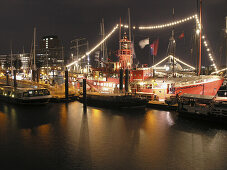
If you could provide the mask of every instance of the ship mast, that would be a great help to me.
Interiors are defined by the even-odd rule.
[[[173,77],[175,77],[175,73],[174,66],[175,63],[174,62],[175,58],[174,60],[175,54],[175,45],[176,47],[174,36],[174,30],[175,32],[174,28],[174,26],[172,32],[172,36],[173,50]],[[173,7],[173,21],[174,19],[174,12],[175,12]]]
[[[225,52],[226,66],[227,69],[227,16],[224,18],[226,19],[226,23],[225,34],[225,42],[226,40],[225,44],[226,48],[225,46]],[[227,74],[227,73],[226,72],[226,74]]]
[[[200,19],[200,24],[201,28],[197,28],[198,31],[199,29],[199,65],[198,76],[200,76],[201,70],[201,58],[202,48],[201,50],[202,46],[201,48],[202,38],[202,0],[200,0],[200,9],[199,13]]]
[[[172,29],[171,36],[169,40],[168,48],[167,51],[167,55],[169,56],[173,56],[171,57],[170,57],[169,62],[170,60],[170,64],[172,64],[172,76],[175,77],[175,65],[174,67],[175,63],[175,53],[176,43],[174,37],[175,30],[174,27]],[[174,18],[174,7],[173,9],[173,20]]]
[[[35,59],[36,51],[35,47],[36,45],[36,27],[34,27],[34,52],[33,50],[34,54],[33,53],[34,57],[33,60],[34,58],[34,65],[33,66],[35,71],[36,69],[36,61],[35,63],[36,57]]]
[[[11,75],[13,71],[13,62],[12,64],[13,60],[12,62],[13,58],[12,45],[12,40],[10,44],[11,48],[11,53],[10,57],[11,55],[10,59],[11,71]]]
[[[129,30],[129,41],[131,41],[131,23],[130,12],[130,8],[128,8],[128,22],[129,28],[128,26]]]

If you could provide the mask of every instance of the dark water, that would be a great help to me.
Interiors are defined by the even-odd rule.
[[[86,115],[83,111],[82,105],[77,102],[66,104],[52,104],[45,106],[24,107],[5,104],[0,104],[0,170],[11,169],[31,170],[36,169],[60,169],[64,170],[83,169],[180,169],[188,170],[195,169],[202,169],[207,170],[212,169],[221,170],[227,168],[227,131],[225,128],[215,127],[199,122],[187,119],[178,118],[176,112],[161,111],[149,109],[144,110],[122,111],[104,109],[92,107],[88,107]]]

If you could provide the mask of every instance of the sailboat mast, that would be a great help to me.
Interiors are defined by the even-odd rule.
[[[13,67],[12,62],[13,58],[12,45],[12,40],[10,44],[11,48],[11,56],[10,60],[11,68],[11,73],[12,75]]]
[[[202,37],[202,28],[198,28],[200,29],[200,30],[199,34],[200,32],[199,37],[199,67],[198,76],[200,76],[201,70],[201,51],[202,53],[201,49]],[[202,0],[200,0],[200,26],[202,27]]]
[[[174,33],[174,26],[172,32],[172,33],[173,47],[174,45],[173,50],[173,77],[175,77],[175,68],[174,66],[175,62],[174,64],[175,57],[174,59],[175,55],[175,46]],[[174,19],[175,12],[173,7],[173,9],[173,21]]]
[[[33,57],[34,61],[34,66],[33,64],[34,70],[36,70],[36,61],[35,63],[36,59],[35,56],[36,58],[36,48],[35,50],[36,42],[36,27],[34,27],[34,49],[33,54],[34,52],[33,56],[34,55]]]
[[[121,36],[121,16],[120,18],[119,31],[119,50],[121,50],[121,42],[120,44]]]
[[[131,23],[130,12],[130,8],[128,8],[128,24],[129,28],[128,26],[129,30],[129,41],[131,41]]]
[[[225,35],[225,42],[226,40],[225,45],[226,45],[225,49],[225,53],[226,65],[226,69],[227,67],[227,15],[225,18],[226,22]],[[227,74],[227,73],[226,72],[226,74]]]

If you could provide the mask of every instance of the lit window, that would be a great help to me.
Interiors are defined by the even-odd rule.
[[[50,40],[53,40],[53,38],[50,38]]]

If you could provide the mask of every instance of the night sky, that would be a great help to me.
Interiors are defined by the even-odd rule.
[[[196,0],[130,0],[58,0],[1,0],[0,9],[0,54],[8,54],[10,51],[10,40],[13,44],[13,53],[21,53],[24,46],[25,52],[29,52],[33,36],[33,27],[37,26],[37,39],[40,40],[42,36],[56,34],[63,41],[66,51],[69,51],[69,41],[77,37],[84,37],[88,38],[90,46],[91,47],[100,40],[100,28],[99,23],[104,17],[106,33],[110,31],[114,25],[119,22],[120,16],[125,23],[127,20],[127,8],[131,8],[132,24],[136,26],[142,25],[161,24],[167,22],[172,19],[172,8],[175,8],[175,18],[180,19],[194,14],[197,9]],[[220,47],[223,43],[224,39],[223,34],[224,36],[223,30],[225,26],[225,16],[227,16],[227,0],[203,0],[203,22],[204,30],[208,36],[208,38],[216,55],[216,59],[219,63],[223,62],[220,58]],[[158,36],[160,39],[160,54],[156,57],[161,57],[166,51],[166,50],[171,29],[167,29],[164,31],[156,33],[158,32],[135,33],[135,39],[139,40],[148,36],[154,39]],[[176,36],[182,32],[185,32],[185,37],[186,45],[190,44],[193,25],[193,21],[176,28]],[[179,49],[179,55],[184,55],[183,58],[186,59],[190,47],[184,49],[186,50]],[[114,39],[114,38],[109,40],[107,44],[116,43]],[[143,51],[141,54],[141,61],[144,62],[144,56],[145,58]],[[204,58],[203,60],[203,64],[209,64]],[[116,32],[115,39],[118,35]],[[177,46],[181,47],[182,45]]]

